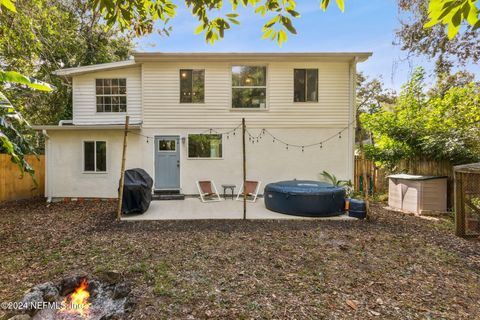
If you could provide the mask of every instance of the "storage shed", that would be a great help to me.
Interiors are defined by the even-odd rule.
[[[454,167],[455,187],[455,207],[456,233],[458,236],[469,237],[476,237],[480,235],[480,163],[473,163],[471,164],[460,165]]]
[[[388,205],[392,208],[415,213],[420,214],[428,212],[445,212],[447,209],[447,181],[448,177],[444,176],[427,176],[403,174],[388,175],[389,181],[389,196]]]

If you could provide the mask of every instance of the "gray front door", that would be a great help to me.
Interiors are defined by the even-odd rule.
[[[157,136],[155,139],[155,189],[180,189],[180,163],[179,140],[179,136]]]

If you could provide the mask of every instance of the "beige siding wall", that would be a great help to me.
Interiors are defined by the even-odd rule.
[[[141,105],[141,67],[133,67],[131,68],[123,68],[112,71],[95,72],[73,77],[73,118],[74,124],[114,123],[124,123],[126,114],[131,115],[131,122],[138,122],[142,120]],[[127,113],[96,113],[96,107],[95,78],[127,78]]]
[[[144,128],[188,128],[233,127],[239,124],[241,118],[246,117],[247,126],[254,127],[286,128],[305,127],[345,127],[349,123],[350,113],[351,89],[350,64],[346,62],[265,62],[236,63],[232,62],[184,63],[164,62],[147,62],[142,64],[143,80]],[[246,111],[242,110],[231,110],[231,66],[238,64],[267,65],[267,110]],[[179,70],[183,68],[205,69],[205,104],[179,104]],[[293,68],[319,68],[319,103],[293,103]]]

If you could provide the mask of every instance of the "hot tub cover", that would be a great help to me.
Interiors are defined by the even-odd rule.
[[[267,209],[281,213],[303,216],[332,216],[344,214],[345,202],[345,189],[341,187],[337,187],[327,183],[317,181],[303,180],[292,180],[267,184],[265,188],[264,196]]]
[[[134,169],[130,169],[125,171],[124,185],[123,188],[122,210],[125,214],[138,213],[144,213],[149,207],[152,197],[152,192],[153,180],[146,171],[140,168],[136,168]]]

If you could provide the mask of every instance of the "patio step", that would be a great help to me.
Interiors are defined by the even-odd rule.
[[[181,194],[179,190],[155,190],[153,195],[152,196],[152,200],[184,200],[186,195],[182,194]]]

